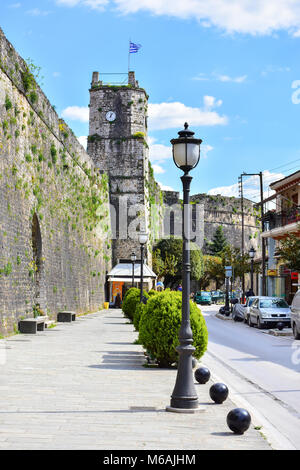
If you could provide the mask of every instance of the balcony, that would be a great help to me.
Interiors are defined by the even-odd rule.
[[[270,212],[266,213],[265,218],[265,222],[269,222],[269,230],[271,230],[275,228],[283,227],[286,225],[294,223],[299,221],[300,223],[300,206],[295,206],[293,207],[280,212]]]
[[[294,207],[284,210],[280,212],[274,212],[270,211],[266,213],[264,217],[265,227],[265,232],[261,235],[264,237],[270,237],[278,239],[283,237],[290,232],[299,233],[300,217],[300,206],[294,206]]]

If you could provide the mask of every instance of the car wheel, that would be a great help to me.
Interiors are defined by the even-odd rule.
[[[262,326],[261,321],[259,317],[258,316],[257,325],[258,329],[262,329],[263,328],[263,324]]]
[[[299,340],[300,338],[300,334],[297,330],[296,324],[294,322],[293,327],[293,334],[295,339]]]
[[[254,325],[251,320],[251,316],[249,314],[248,319],[248,323],[249,327],[253,327]]]

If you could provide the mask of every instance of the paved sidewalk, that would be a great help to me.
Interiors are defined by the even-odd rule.
[[[176,370],[143,367],[145,359],[141,346],[132,344],[138,335],[119,310],[105,310],[97,313],[79,317],[71,324],[60,324],[56,327],[33,335],[18,335],[0,341],[0,390],[1,394],[0,411],[0,449],[145,449],[149,450],[170,449],[186,450],[191,449],[270,449],[268,443],[252,425],[246,435],[238,436],[230,432],[226,424],[227,413],[236,406],[228,399],[223,405],[214,405],[209,398],[210,383],[196,386],[200,402],[206,406],[205,412],[191,415],[164,412],[175,384]]]

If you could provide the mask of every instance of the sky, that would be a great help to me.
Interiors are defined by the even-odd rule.
[[[181,190],[180,171],[173,163],[170,141],[187,121],[197,137],[202,139],[200,163],[191,173],[193,177],[191,193],[222,194],[228,196],[238,196],[238,178],[241,173],[264,173],[264,188],[267,196],[270,183],[300,169],[300,60],[300,0],[174,0],[19,0],[0,0],[0,26],[8,39],[24,59],[28,59],[41,68],[41,85],[48,98],[83,143],[88,135],[88,115],[89,89],[93,71],[104,73],[126,73],[128,69],[128,50],[129,40],[142,46],[136,54],[130,54],[130,68],[135,71],[136,78],[149,95],[148,135],[151,160],[157,181],[166,189]],[[255,202],[259,199],[259,177],[244,178],[244,195]]]

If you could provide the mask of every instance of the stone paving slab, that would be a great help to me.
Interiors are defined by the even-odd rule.
[[[200,403],[206,407],[205,412],[191,415],[165,412],[165,407],[169,405],[176,378],[176,370],[144,367],[145,357],[141,346],[133,344],[137,336],[133,326],[122,315],[121,311],[112,309],[79,317],[74,323],[60,324],[55,328],[33,335],[19,335],[0,341],[5,345],[6,359],[0,366],[0,449],[86,449],[153,450],[166,449],[170,450],[225,449],[270,449],[268,444],[254,427],[255,422],[244,436],[232,434],[226,424],[226,415],[235,406],[229,399],[222,405],[213,404],[209,397],[210,382],[204,385],[195,384]]]

